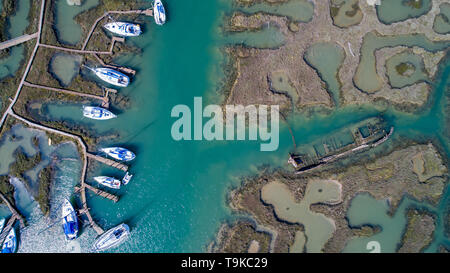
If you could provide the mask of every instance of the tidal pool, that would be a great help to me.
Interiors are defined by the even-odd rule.
[[[364,35],[363,42],[361,49],[361,58],[354,77],[355,85],[360,89],[368,93],[373,93],[381,89],[383,85],[381,77],[377,74],[376,65],[375,51],[385,47],[392,47],[403,46],[410,47],[417,46],[431,52],[436,52],[442,50],[444,50],[450,46],[450,41],[441,41],[435,42],[431,41],[423,34],[411,34],[391,36],[383,36],[376,32],[371,32]]]
[[[56,53],[52,58],[50,62],[50,70],[51,72],[59,82],[62,86],[66,86],[70,85],[71,81],[78,75],[83,57],[79,55],[75,55],[64,53]]]
[[[79,25],[74,20],[75,16],[98,5],[100,0],[84,0],[80,6],[72,6],[67,4],[66,0],[55,1],[55,26],[58,39],[62,42],[68,44],[74,45],[80,42],[82,37],[82,31]]]
[[[415,207],[426,209],[433,213],[435,209],[424,203],[420,203],[407,197],[403,198],[400,204],[396,210],[393,216],[389,215],[390,206],[387,200],[377,200],[365,192],[354,197],[347,212],[347,217],[349,222],[349,226],[354,227],[360,227],[367,225],[381,228],[381,232],[377,233],[372,236],[366,237],[355,237],[347,242],[343,252],[370,252],[371,248],[369,243],[373,241],[379,243],[381,253],[392,253],[396,251],[400,245],[402,236],[406,227],[407,221],[406,213],[408,208]]]
[[[341,202],[341,186],[337,181],[325,180],[314,180],[309,182],[303,200],[297,203],[291,191],[285,184],[275,181],[264,186],[261,191],[261,198],[265,203],[273,205],[277,217],[288,222],[301,224],[305,227],[306,243],[306,251],[311,253],[320,252],[324,245],[331,237],[336,228],[333,220],[319,213],[311,212],[310,206],[317,203],[334,204]],[[303,246],[304,238],[296,238],[294,245],[294,250],[297,251]],[[303,233],[297,235],[303,236]]]
[[[379,20],[385,24],[391,24],[397,22],[403,21],[408,19],[415,18],[419,17],[427,13],[431,10],[432,4],[432,0],[381,0],[381,4],[376,6],[378,16]]]
[[[446,34],[450,33],[450,3],[443,3],[438,7],[440,8],[440,12],[435,18],[433,26],[433,30],[438,33],[441,34]]]
[[[247,13],[254,13],[263,12],[265,13],[288,17],[291,20],[301,22],[308,22],[312,20],[314,13],[314,5],[312,2],[305,0],[292,0],[282,3],[278,3],[270,4],[265,2],[257,3],[247,7],[241,7],[237,9],[241,11]]]
[[[359,7],[359,0],[331,0],[331,8],[330,6],[331,14],[333,19],[333,23],[337,26],[342,28],[346,28],[360,23],[363,17],[363,14]]]
[[[401,88],[415,84],[424,81],[428,80],[428,76],[424,68],[424,63],[422,57],[411,52],[406,51],[393,56],[386,61],[386,71],[389,81],[390,85],[395,88]]]
[[[320,77],[327,85],[327,89],[331,94],[335,105],[339,106],[340,94],[340,87],[341,85],[339,81],[338,74],[340,68],[345,58],[345,51],[338,45],[334,43],[318,43],[314,44],[307,49],[305,53],[304,58],[308,64],[316,70]]]
[[[10,38],[14,38],[23,35],[25,30],[29,23],[28,19],[28,15],[30,8],[30,0],[19,0],[17,2],[16,13],[9,18],[8,19],[8,27],[7,32]],[[0,80],[8,76],[13,76],[19,69],[24,57],[25,50],[23,45],[18,45],[11,48],[10,49],[9,55],[1,59],[0,60]]]

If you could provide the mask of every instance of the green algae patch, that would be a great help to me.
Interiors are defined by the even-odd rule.
[[[426,14],[431,10],[432,6],[432,0],[381,0],[381,4],[377,6],[377,14],[378,18],[382,23],[386,24],[390,24],[403,21],[410,19],[419,17]]]
[[[311,180],[307,186],[305,195],[302,201],[297,202],[293,194],[289,189],[286,184],[276,181],[270,182],[261,189],[261,198],[264,202],[273,206],[277,217],[287,222],[301,224],[305,227],[305,234],[308,239],[306,243],[306,251],[312,253],[317,252],[321,252],[326,242],[330,239],[336,228],[333,220],[322,214],[310,211],[310,206],[314,204],[326,204],[333,205],[341,202],[341,194],[342,188],[341,184],[333,180]],[[298,240],[302,240],[300,237]]]

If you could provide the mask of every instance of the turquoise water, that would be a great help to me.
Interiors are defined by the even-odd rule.
[[[292,138],[285,123],[281,124],[279,149],[274,152],[260,152],[260,143],[247,141],[228,142],[224,141],[208,142],[204,141],[176,142],[171,137],[171,127],[175,119],[169,117],[173,106],[184,103],[192,109],[194,96],[204,96],[204,104],[221,104],[221,95],[216,93],[222,79],[224,60],[220,50],[229,37],[222,37],[220,29],[224,17],[232,8],[228,0],[173,0],[165,2],[169,15],[169,22],[163,27],[157,27],[149,18],[146,25],[146,34],[132,41],[144,49],[141,56],[126,56],[118,60],[121,64],[135,68],[138,72],[130,87],[118,91],[132,99],[132,108],[120,114],[117,119],[105,122],[93,122],[82,118],[80,105],[47,105],[48,115],[56,120],[66,119],[87,124],[101,135],[113,128],[121,131],[121,139],[113,143],[101,143],[105,145],[115,144],[130,147],[137,155],[137,159],[132,163],[131,170],[135,175],[131,183],[118,192],[122,199],[116,204],[88,193],[88,204],[95,219],[105,230],[122,222],[129,224],[132,230],[131,239],[112,252],[202,252],[214,237],[221,223],[233,217],[225,202],[230,187],[237,186],[242,176],[257,174],[257,167],[263,164],[284,168],[288,152],[293,148]],[[388,108],[381,112],[373,106],[339,108],[327,115],[318,113],[309,117],[298,115],[289,119],[298,145],[306,144],[344,126],[378,115],[383,115],[396,129],[393,139],[375,150],[380,152],[392,145],[392,141],[400,141],[406,138],[422,141],[431,138],[440,143],[446,154],[450,155],[444,120],[445,93],[450,72],[449,60],[442,67],[427,109],[414,114],[407,114]],[[62,240],[62,233],[57,226],[42,231],[46,239],[38,240],[36,231],[28,230],[30,236],[23,238],[23,251],[50,251],[45,248],[56,251],[68,250]],[[68,196],[67,190],[78,180],[79,164],[72,168],[72,160],[66,160],[68,168],[62,176],[71,178],[59,180],[57,190]],[[442,218],[448,198],[448,193],[436,209],[441,223],[436,230],[435,242],[429,251],[435,251],[434,246],[444,241]],[[78,243],[81,251],[88,252],[95,236],[91,228],[84,228]],[[122,176],[121,172],[103,166],[88,174],[87,182],[93,183],[92,176],[98,174]],[[53,225],[51,220],[42,220],[35,211],[29,225],[43,228]],[[240,43],[246,39],[246,35],[225,43]],[[366,219],[368,223],[377,222],[377,217]],[[58,202],[52,204],[52,210],[56,210]],[[397,223],[399,229],[403,223]]]

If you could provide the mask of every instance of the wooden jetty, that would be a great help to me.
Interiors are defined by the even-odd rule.
[[[110,200],[116,203],[117,202],[119,201],[119,197],[115,195],[101,190],[90,185],[86,183],[84,183],[82,187],[86,187],[85,188],[102,197]],[[75,191],[78,192],[81,190],[81,187],[75,187]]]
[[[95,160],[102,163],[120,170],[126,172],[128,171],[128,166],[124,164],[120,163],[110,159],[96,155],[88,153],[86,154],[88,158]]]
[[[13,226],[17,219],[20,223],[20,227],[23,228],[25,227],[25,222],[23,217],[14,207],[0,191],[0,197],[5,204],[7,205],[12,214],[11,218],[8,221],[1,234],[0,235],[0,242],[2,242],[5,238]]]

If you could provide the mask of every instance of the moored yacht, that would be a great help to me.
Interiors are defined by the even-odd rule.
[[[134,159],[135,159],[135,154],[127,149],[119,147],[111,147],[107,148],[104,148],[100,150],[105,153],[109,156],[117,160],[122,161],[130,161]]]
[[[112,22],[105,25],[103,27],[113,33],[123,36],[129,36],[133,37],[138,36],[142,33],[141,28],[139,24],[135,24],[124,22]]]
[[[110,188],[115,189],[120,189],[121,185],[121,181],[111,177],[103,176],[97,176],[99,177],[94,177],[94,180],[98,182],[98,183]]]
[[[77,216],[73,207],[70,202],[66,199],[63,204],[62,209],[62,223],[63,229],[67,239],[69,240],[73,240],[77,237],[78,229],[78,221]]]
[[[95,251],[101,251],[117,246],[122,243],[125,239],[127,239],[130,233],[130,230],[127,224],[122,224],[109,230],[102,234],[95,242],[93,246]]]
[[[83,106],[83,116],[91,119],[100,120],[108,120],[113,118],[117,118],[115,117],[117,116],[108,110],[100,107],[88,106]]]
[[[153,10],[154,17],[156,24],[161,25],[163,25],[164,24],[166,20],[166,16],[165,9],[161,1],[162,0],[155,0],[154,3],[154,8],[153,6],[154,12]]]
[[[4,242],[3,241],[2,249],[2,253],[13,253],[16,251],[17,247],[17,239],[14,227],[12,227]]]
[[[97,68],[93,68],[92,70],[96,75],[98,77],[102,80],[110,84],[120,87],[126,87],[128,86],[130,82],[130,78],[126,75],[120,72],[110,68],[104,67],[101,67]]]

